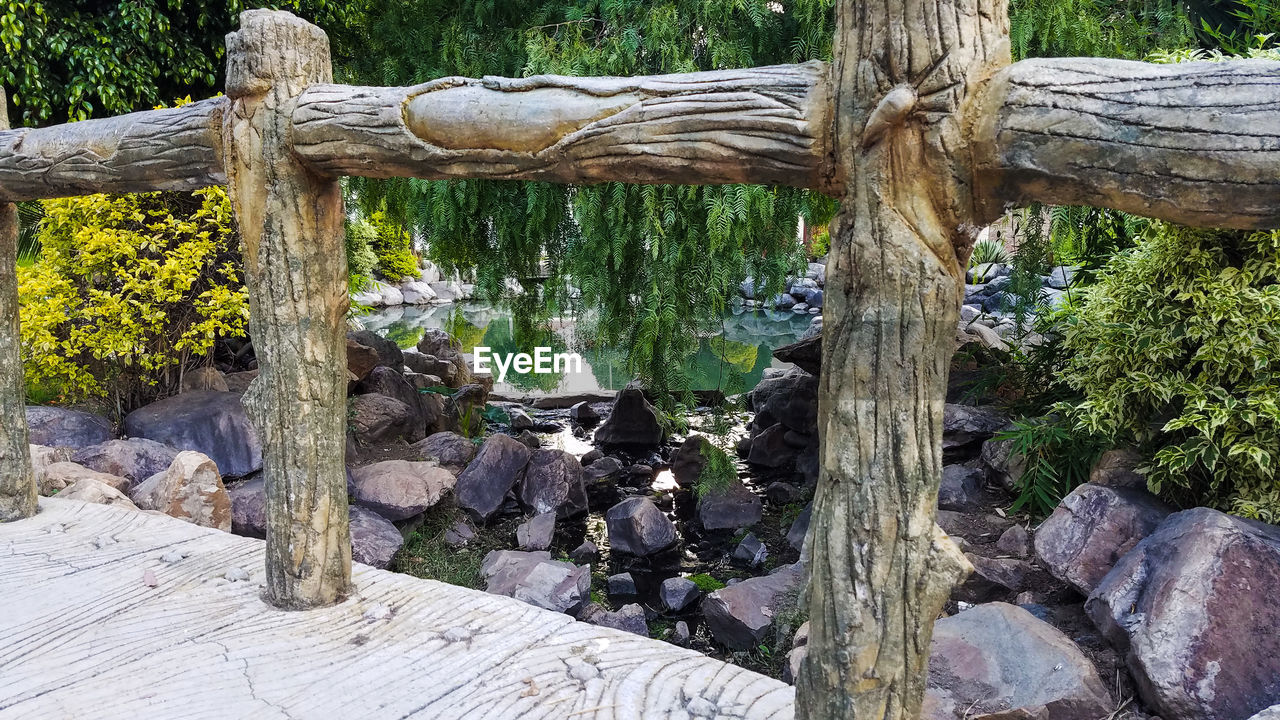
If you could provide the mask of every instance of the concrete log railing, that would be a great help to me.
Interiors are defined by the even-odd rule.
[[[940,473],[943,395],[966,262],[978,228],[1017,205],[1087,203],[1200,226],[1266,228],[1280,225],[1280,65],[1254,60],[1160,66],[1111,60],[1063,59],[1009,62],[1005,0],[897,0],[876,4],[839,0],[834,62],[638,78],[447,78],[404,89],[333,86],[325,34],[285,12],[249,10],[228,40],[228,96],[186,106],[44,129],[0,130],[0,202],[99,192],[182,190],[227,183],[241,223],[254,335],[262,370],[245,401],[263,436],[268,509],[267,600],[280,607],[305,608],[339,601],[350,586],[350,555],[343,463],[346,303],[339,176],[520,179],[565,182],[775,183],[820,190],[843,198],[833,229],[820,405],[821,470],[807,545],[811,551],[810,651],[798,679],[797,711],[803,718],[915,718],[919,713],[933,619],[967,563],[933,521]],[[26,442],[18,342],[12,204],[0,209],[0,521],[23,518],[36,510]]]

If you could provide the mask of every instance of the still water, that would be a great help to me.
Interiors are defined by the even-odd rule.
[[[721,333],[700,339],[697,352],[685,362],[694,390],[722,389],[731,394],[751,389],[759,382],[765,368],[790,366],[771,357],[773,349],[796,341],[811,323],[811,316],[777,311],[745,311],[738,309],[724,317]],[[514,324],[510,311],[487,303],[469,302],[443,306],[403,306],[380,309],[359,318],[364,327],[396,342],[402,348],[414,347],[426,329],[442,328],[461,340],[464,352],[471,353],[475,346],[488,346],[492,353],[532,353],[534,348],[519,346],[514,336]],[[582,371],[537,375],[508,373],[505,383],[494,384],[496,393],[537,395],[575,393],[622,389],[631,378],[625,369],[623,354],[615,349],[585,350],[575,345],[575,319],[562,317],[552,322],[552,345],[582,354]]]

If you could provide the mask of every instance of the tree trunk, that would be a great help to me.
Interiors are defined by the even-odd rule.
[[[350,585],[351,555],[344,459],[346,408],[345,317],[348,304],[341,189],[337,180],[312,174],[293,157],[290,148],[290,117],[298,96],[308,84],[332,81],[327,39],[322,31],[286,13],[254,10],[241,14],[241,30],[228,36],[228,94],[232,100],[225,123],[226,170],[240,225],[251,308],[250,329],[261,370],[243,400],[262,439],[267,496],[266,599],[277,607],[302,609],[335,603],[344,597]]]
[[[29,517],[37,512],[37,491],[30,462],[27,425],[25,415],[25,386],[20,351],[19,307],[16,270],[18,227],[16,205],[0,201],[0,523]],[[4,89],[0,86],[0,132],[8,128],[7,103]]]
[[[843,1],[837,4],[835,141],[847,191],[832,231],[820,396],[821,469],[807,545],[811,571],[809,652],[798,678],[797,717],[809,720],[914,720],[920,716],[933,623],[953,586],[971,570],[966,559],[934,523],[941,470],[941,429],[948,365],[952,354],[966,261],[977,231],[965,160],[966,130],[960,110],[988,76],[1009,62],[1004,0],[908,0],[886,3]]]

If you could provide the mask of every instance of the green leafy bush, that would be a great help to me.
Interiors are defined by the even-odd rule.
[[[411,238],[403,226],[390,221],[385,217],[384,213],[378,212],[369,218],[376,231],[369,245],[377,259],[377,270],[384,277],[392,282],[419,277],[417,258],[413,255]]]
[[[241,277],[236,228],[229,199],[221,188],[211,188],[191,194],[159,193],[114,196],[98,195],[45,202],[39,230],[40,260],[19,270],[22,356],[28,388],[57,388],[70,399],[111,397],[119,413],[178,390],[182,371],[209,353],[218,337],[244,335],[249,309]]]
[[[358,219],[347,223],[345,238],[345,248],[348,266],[349,289],[353,292],[359,292],[367,286],[378,263],[378,257],[371,247],[377,239],[378,232],[376,227],[365,219]]]
[[[1280,232],[1208,231],[1153,222],[1137,248],[1117,255],[1104,270],[1097,285],[1089,289],[1078,318],[1068,325],[1065,342],[1071,355],[1063,378],[1085,397],[1074,409],[1080,429],[1112,440],[1137,443],[1152,458],[1147,476],[1150,488],[1181,504],[1208,504],[1271,522],[1280,521],[1280,483],[1275,472],[1280,453]]]

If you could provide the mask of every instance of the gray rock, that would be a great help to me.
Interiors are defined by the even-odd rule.
[[[1256,714],[1247,720],[1280,720],[1280,704],[1276,704]]]
[[[606,524],[611,550],[642,557],[654,554],[675,545],[677,538],[675,526],[654,504],[648,497],[640,496],[626,499],[610,508],[606,514]]]
[[[532,453],[517,487],[518,497],[523,507],[529,512],[542,513],[561,511],[566,517],[587,511],[587,500],[583,469],[578,461],[571,453],[556,449],[538,449]]]
[[[1009,720],[1096,720],[1110,716],[1115,706],[1091,661],[1062,633],[1018,607],[1001,602],[981,605],[936,622],[934,629],[925,700],[921,714],[922,720],[965,720],[978,717]]]
[[[1031,540],[1027,530],[1021,525],[1014,524],[1002,533],[996,544],[998,550],[1004,554],[1020,558],[1029,556],[1032,551]]]
[[[222,373],[215,368],[207,366],[193,369],[183,374],[180,392],[186,392],[206,390],[224,392],[229,392],[229,387]]]
[[[50,447],[33,444],[29,444],[29,455],[31,460],[33,475],[38,488],[39,494],[46,496],[64,488],[67,483],[50,482],[46,477],[46,472],[50,466],[62,463],[70,463],[73,450],[67,447]]]
[[[581,613],[580,620],[595,625],[624,631],[639,635],[647,638],[649,633],[644,610],[642,606],[634,603],[625,605],[615,611],[611,612],[596,604],[591,603]]]
[[[783,667],[781,680],[786,683],[794,685],[796,682],[808,650],[807,646],[795,647],[787,653]]]
[[[606,586],[608,594],[613,597],[630,597],[638,595],[638,591],[633,577],[630,572],[625,572],[609,576],[606,580]]]
[[[655,447],[662,442],[664,435],[655,410],[644,397],[643,392],[637,384],[632,383],[619,392],[609,415],[596,431],[594,437],[596,444],[607,445],[641,447]]]
[[[1124,652],[1141,698],[1165,720],[1234,720],[1252,715],[1280,701],[1280,605],[1274,600],[1280,596],[1280,528],[1203,507],[1173,514],[1118,562],[1085,602],[1085,611],[1108,639]]]
[[[592,464],[603,457],[603,453],[597,448],[593,448],[581,456],[580,463],[584,468]]]
[[[416,345],[416,349],[421,353],[438,357],[446,355],[451,352],[462,352],[462,343],[442,329],[434,328],[424,329],[423,335]]]
[[[212,459],[223,476],[244,476],[262,467],[262,449],[260,440],[245,411],[239,394],[230,392],[198,391],[174,396],[137,409],[124,418],[124,431],[128,436],[146,438],[177,449],[198,451]]]
[[[436,460],[441,465],[459,472],[473,460],[477,452],[476,445],[470,439],[453,432],[445,431],[431,434],[421,441],[414,443],[413,447],[425,458]]]
[[[747,460],[751,464],[772,468],[783,467],[793,464],[798,450],[785,440],[788,430],[786,426],[779,422],[768,427],[753,438],[751,448]]]
[[[775,481],[766,488],[766,499],[773,505],[786,505],[798,501],[802,496],[800,489],[789,483],[779,481]]]
[[[346,340],[346,348],[347,368],[356,381],[364,379],[378,365],[381,360],[376,350],[360,343],[348,336]],[[241,393],[248,388],[246,384],[238,388]],[[227,390],[231,390],[230,383]]]
[[[1006,263],[983,263],[975,266],[969,269],[966,274],[967,281],[971,283],[978,282],[990,282],[996,278],[1008,276],[1012,271],[1012,266]]]
[[[704,449],[711,444],[705,436],[693,434],[689,436],[673,454],[671,460],[671,470],[675,481],[681,488],[690,489],[695,486],[708,461]]]
[[[541,446],[541,439],[532,431],[527,429],[522,431],[516,436],[516,440],[532,450],[538,450]]]
[[[466,547],[476,536],[476,531],[464,520],[459,520],[445,532],[444,539],[447,545],[454,548]]]
[[[672,612],[678,612],[683,610],[694,602],[701,596],[701,592],[696,583],[684,577],[672,577],[663,581],[659,590],[659,597],[663,607]]]
[[[769,575],[751,578],[708,594],[701,603],[701,609],[708,628],[719,643],[733,650],[747,650],[758,646],[772,631],[774,616],[794,605],[804,577],[803,567],[797,563],[781,568]]]
[[[758,414],[773,418],[773,422],[780,422],[789,429],[805,434],[817,435],[817,377],[799,368],[794,368],[779,376],[763,379],[750,393],[752,406]]]
[[[390,520],[405,520],[420,514],[437,503],[457,482],[455,476],[446,469],[432,462],[413,462],[402,460],[388,460],[353,469],[351,473],[352,485],[352,494],[356,503],[369,508]]]
[[[521,408],[517,407],[511,407],[507,409],[507,413],[509,420],[509,427],[514,431],[525,430],[534,428],[536,424],[531,416]]]
[[[977,509],[985,505],[985,500],[982,487],[984,472],[980,469],[959,465],[944,466],[939,490],[938,507],[947,510],[960,511]]]
[[[158,442],[144,438],[129,438],[112,440],[78,449],[72,455],[70,460],[97,471],[127,478],[132,482],[139,482],[167,469],[178,454],[178,450]]]
[[[691,633],[688,623],[684,621],[678,621],[675,625],[672,637],[673,641],[678,644],[687,644],[691,638]],[[1269,718],[1262,720],[1273,720]]]
[[[1073,280],[1078,268],[1071,266],[1056,266],[1046,278],[1045,284],[1052,288],[1062,290],[1068,288]]]
[[[992,477],[1004,488],[1011,491],[1017,489],[1026,465],[1025,457],[1013,452],[1014,441],[1010,439],[996,439],[992,438],[985,441],[982,446],[979,455],[982,462],[990,471]],[[1002,432],[1013,426],[1007,425],[997,432]]]
[[[804,540],[808,530],[812,512],[812,503],[809,503],[801,512],[793,522],[788,531],[786,536],[788,544],[794,549],[802,552]]]
[[[1091,470],[1089,480],[1091,484],[1113,487],[1123,487],[1147,490],[1146,477],[1136,470],[1144,463],[1144,457],[1134,449],[1115,449],[1103,453]]]
[[[760,499],[735,477],[727,487],[708,491],[697,501],[697,513],[700,524],[707,530],[738,529],[754,525],[761,520],[763,509]]]
[[[487,521],[501,506],[506,495],[519,481],[531,454],[529,448],[509,436],[496,434],[486,439],[474,459],[458,477],[456,491],[459,506],[480,522]]]
[[[417,410],[394,398],[374,393],[355,396],[349,400],[350,414],[350,424],[356,439],[361,445],[373,445],[392,442],[398,439],[414,442],[423,438],[425,434],[425,428],[418,424],[419,416]]]
[[[267,520],[265,490],[265,480],[261,474],[258,474],[226,488],[231,502],[232,514],[232,534],[261,539],[265,538]]]
[[[993,407],[979,407],[949,403],[944,406],[943,435],[943,453],[964,448],[986,440],[1008,424],[1008,417]]]
[[[1049,517],[1037,528],[1034,544],[1037,557],[1050,573],[1086,594],[1094,590],[1115,564],[1141,540],[1155,530],[1171,511],[1168,506],[1144,490],[1105,487],[1085,483],[1069,493]]]
[[[404,538],[398,529],[388,520],[377,513],[358,506],[351,506],[349,510],[352,551],[352,560],[361,563],[382,569],[389,567],[394,556],[404,544]]]
[[[115,475],[96,471],[74,462],[67,461],[45,462],[36,474],[33,462],[33,474],[35,474],[39,494],[43,496],[51,496],[76,483],[83,479],[94,479],[126,494],[132,485],[128,479]]]
[[[816,377],[820,375],[821,368],[822,338],[820,332],[821,326],[819,323],[817,332],[810,335],[808,329],[803,337],[793,343],[776,348],[773,352],[773,356],[783,362],[791,363]],[[813,329],[812,323],[809,329]]]
[[[372,349],[378,354],[379,359],[378,364],[392,369],[399,372],[405,365],[403,353],[396,343],[370,330],[360,330],[347,332],[347,339]]]
[[[594,542],[587,540],[573,550],[568,553],[570,560],[578,564],[586,564],[595,562],[599,560],[599,550],[597,546]]]
[[[600,417],[598,413],[592,408],[590,403],[586,401],[582,401],[572,405],[569,409],[569,417],[574,421],[580,424],[587,425],[592,424],[599,421]]]
[[[443,430],[444,420],[437,411],[439,407],[429,402],[424,402],[424,397],[401,373],[384,366],[378,366],[373,369],[365,379],[357,383],[355,390],[356,394],[376,394],[394,398],[409,407],[415,414],[414,424],[425,432]]]
[[[487,554],[481,564],[481,576],[486,582],[486,592],[511,597],[544,609],[576,615],[586,605],[590,590],[590,567],[551,560],[548,551],[526,552],[507,550],[495,550]]]
[[[733,553],[733,558],[740,561],[753,568],[762,565],[768,557],[768,551],[764,544],[752,533],[747,533],[739,543]]]
[[[619,460],[613,457],[602,457],[584,468],[584,476],[589,483],[597,483],[607,479],[615,478],[621,474],[623,466]]]
[[[1022,560],[1003,558],[989,558],[969,553],[965,553],[975,571],[960,585],[953,590],[952,597],[958,600],[971,603],[984,603],[1019,591],[1024,587],[1026,576],[1032,567]]]
[[[92,477],[86,477],[77,480],[58,493],[59,498],[78,500],[82,502],[127,508],[134,510],[139,509],[124,493],[108,484]]]
[[[516,533],[518,547],[523,550],[547,550],[551,545],[555,531],[556,515],[553,511],[538,514],[518,526]]]
[[[56,447],[66,447],[77,449],[106,442],[114,436],[111,423],[105,418],[86,412],[58,407],[42,406],[26,406],[25,412],[28,429],[29,444]]]

